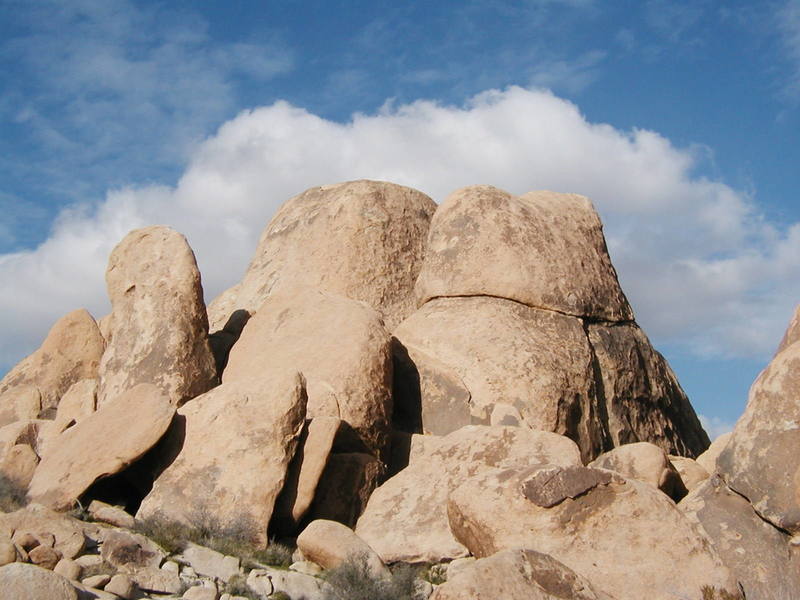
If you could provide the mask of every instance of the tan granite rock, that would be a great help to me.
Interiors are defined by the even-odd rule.
[[[712,476],[689,494],[678,506],[691,520],[697,523],[712,541],[715,548],[725,563],[742,585],[748,600],[788,598],[800,597],[800,549],[790,545],[790,537],[759,517],[746,499],[730,490],[719,476]]]
[[[139,384],[103,406],[93,414],[62,433],[53,443],[44,455],[35,472],[29,488],[29,495],[31,499],[57,509],[69,508],[94,481],[118,472],[139,458],[159,440],[171,423],[175,410],[168,398],[152,384]]]
[[[377,488],[370,498],[365,511],[358,521],[355,532],[388,563],[400,561],[434,563],[467,555],[467,549],[452,536],[447,518],[447,501],[449,493],[467,479],[495,467],[521,467],[537,464],[581,465],[578,447],[570,439],[553,433],[516,427],[468,426],[444,437],[423,455],[418,454],[406,468]]]
[[[166,556],[166,552],[148,538],[140,534],[122,529],[118,529],[109,531],[102,544],[101,549],[102,559],[124,573],[132,573],[143,568],[158,568]]]
[[[10,448],[3,459],[0,463],[0,474],[19,488],[23,490],[27,489],[29,485],[39,461],[39,457],[29,445],[23,444],[19,444]]]
[[[76,382],[82,379],[96,377],[105,344],[95,321],[86,310],[80,309],[72,312],[61,318],[51,329],[41,347],[10,370],[0,382],[0,426],[18,420],[15,414],[11,414],[8,409],[19,404],[19,410],[30,413],[32,388],[39,392],[40,410],[44,411],[56,408],[62,395]],[[18,418],[32,418],[37,416],[27,414]]]
[[[219,330],[235,309],[257,310],[272,292],[279,288],[293,288],[299,284],[317,287],[369,304],[383,316],[390,329],[415,309],[413,288],[425,251],[429,222],[437,206],[429,197],[413,189],[386,182],[362,180],[312,188],[288,200],[278,211],[262,234],[255,254],[241,283],[219,297],[208,307],[212,331]]]
[[[677,470],[673,466],[664,450],[648,442],[638,442],[617,447],[599,456],[587,466],[596,468],[612,470],[628,478],[634,479],[648,483],[658,489],[677,502],[686,495],[687,490]]]
[[[620,287],[608,254],[600,220],[590,201],[583,196],[542,191],[530,192],[522,196],[513,196],[489,185],[476,185],[456,190],[439,206],[431,222],[428,251],[415,288],[420,303],[439,297],[470,296],[480,295],[507,298],[530,306],[572,315],[614,321],[633,320],[633,313]]]
[[[709,440],[676,377],[663,356],[653,349],[646,335],[635,323],[613,325],[601,324],[587,324],[587,332],[601,374],[600,381],[608,422],[608,431],[615,447],[634,442],[649,442],[663,448],[668,454],[695,457],[708,447]]]
[[[732,431],[720,435],[713,441],[707,450],[697,457],[696,462],[704,468],[712,475],[718,472],[717,465],[717,461],[720,455],[725,449],[732,436]]]
[[[65,515],[51,510],[37,504],[31,504],[26,507],[10,513],[0,513],[0,536],[13,537],[16,544],[25,550],[31,549],[41,543],[45,538],[49,538],[48,544],[55,548],[64,558],[73,559],[84,550],[85,538],[81,523]]]
[[[164,443],[176,457],[155,482],[152,491],[143,501],[136,518],[179,522],[192,526],[201,526],[240,536],[244,541],[263,547],[267,541],[267,529],[277,497],[283,486],[288,466],[294,454],[306,416],[305,380],[298,373],[286,371],[247,380],[225,383],[181,407]]]
[[[0,568],[0,588],[3,592],[3,600],[78,600],[78,595],[74,587],[62,576],[37,566],[23,563],[13,563]]]
[[[691,491],[708,479],[710,475],[706,469],[700,465],[695,460],[685,457],[669,456],[669,460],[680,476],[683,483],[688,491]]]
[[[510,549],[476,561],[436,588],[430,600],[522,600],[598,600],[607,596],[595,594],[590,583],[560,562],[551,557],[532,550],[518,549]]]
[[[96,410],[96,402],[98,379],[94,378],[87,378],[74,383],[61,398],[55,417],[56,429],[60,432],[86,418]]]
[[[97,403],[98,408],[139,383],[155,384],[176,406],[206,391],[217,383],[216,369],[208,340],[208,325],[199,273],[193,252],[182,235],[165,226],[152,226],[130,232],[112,251],[106,273],[106,281],[112,308],[110,327],[111,337],[99,367],[100,381]]]
[[[379,577],[389,577],[389,571],[377,553],[362,539],[348,527],[338,522],[323,520],[315,520],[310,523],[297,538],[297,546],[305,558],[327,569],[334,568],[346,560],[358,557],[363,557],[373,575]]]
[[[311,288],[297,288],[272,294],[247,323],[238,341],[231,351],[222,382],[234,382],[262,372],[302,372],[307,382],[309,418],[320,416],[335,417],[349,423],[373,452],[382,453],[388,441],[391,412],[391,346],[390,337],[377,313],[367,305],[336,294]]]
[[[448,504],[449,523],[454,536],[479,559],[506,549],[525,548],[549,555],[591,582],[595,589],[616,598],[649,598],[653,600],[672,600],[676,598],[703,598],[703,587],[713,588],[733,599],[742,599],[737,582],[699,528],[688,520],[670,499],[652,486],[606,470],[574,466],[548,466],[491,470],[469,478],[450,494]]]
[[[341,421],[334,417],[319,416],[308,421],[301,436],[295,455],[290,464],[286,481],[276,504],[274,518],[279,519],[291,528],[297,525],[305,515],[314,500],[318,484],[327,464]]]
[[[513,301],[499,298],[475,297],[471,298],[439,298],[428,302],[399,326],[393,333],[411,357],[421,352],[436,359],[459,377],[470,395],[453,395],[441,405],[442,394],[421,397],[422,415],[431,419],[430,423],[422,422],[422,431],[448,432],[463,424],[468,409],[471,424],[489,424],[496,404],[513,405],[520,414],[523,426],[567,435],[578,443],[584,460],[591,460],[609,445],[599,409],[594,380],[593,355],[580,319],[550,311],[535,309]],[[426,370],[435,370],[435,363],[427,362]]]
[[[731,437],[716,461],[717,470],[731,489],[747,498],[762,517],[778,527],[794,534],[800,533],[800,468],[797,464],[797,458],[800,453],[800,339],[783,347],[761,373],[751,388],[745,411],[736,424]]]

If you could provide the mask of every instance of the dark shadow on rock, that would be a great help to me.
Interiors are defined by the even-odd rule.
[[[393,337],[392,342],[393,364],[393,429],[410,433],[422,433],[422,410],[420,380],[419,372],[415,363],[410,357],[406,348],[397,338]]]
[[[221,330],[214,332],[209,335],[209,342],[215,362],[217,375],[221,380],[222,374],[226,366],[230,352],[232,348],[238,340],[244,327],[250,319],[251,315],[247,310],[242,309],[238,309],[231,314],[225,325]]]

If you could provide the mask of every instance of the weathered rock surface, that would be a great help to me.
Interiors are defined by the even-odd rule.
[[[396,329],[394,335],[412,357],[417,349],[435,358],[456,373],[469,391],[469,419],[472,424],[489,424],[496,404],[512,405],[519,413],[524,426],[566,435],[577,442],[585,459],[592,459],[606,447],[607,442],[595,395],[593,356],[581,321],[577,318],[529,307],[513,301],[498,298],[477,297],[473,298],[441,298],[429,301]],[[435,395],[422,413],[432,418],[431,425],[422,424],[423,430],[447,432],[461,425],[465,419],[465,408],[449,406],[444,410],[439,410],[438,399]],[[422,396],[423,407],[428,404],[428,398]],[[431,362],[426,368],[435,368]]]
[[[307,382],[309,418],[320,416],[336,417],[346,422],[357,432],[373,452],[382,453],[388,441],[391,412],[391,389],[392,365],[390,337],[377,313],[367,305],[332,293],[310,288],[295,288],[290,291],[273,293],[248,322],[230,354],[222,382],[234,382],[262,372],[301,371]]]
[[[313,600],[331,597],[327,584],[321,579],[301,573],[279,569],[267,568],[260,568],[251,570],[247,578],[247,586],[262,598],[269,598],[281,592],[292,599],[304,599]]]
[[[709,472],[694,460],[686,457],[668,456],[672,465],[679,474],[683,483],[688,491],[692,491],[694,489],[710,477]]]
[[[416,285],[416,292],[421,303],[437,297],[471,296],[482,295],[512,299],[527,305],[577,316],[614,321],[633,320],[633,313],[620,287],[608,254],[600,220],[590,201],[583,196],[542,191],[530,192],[518,198],[491,186],[478,185],[455,190],[438,208],[431,222],[428,251]]]
[[[747,498],[761,516],[777,526],[794,534],[800,533],[800,469],[797,465],[797,458],[800,454],[800,341],[794,341],[778,352],[764,371],[760,374],[751,388],[747,406],[744,413],[737,423],[730,439],[716,462],[717,468],[730,488]]]
[[[258,546],[266,546],[266,532],[276,499],[284,483],[289,462],[294,454],[306,415],[305,381],[299,373],[289,371],[247,380],[225,383],[181,407],[165,442],[177,456],[156,481],[151,492],[142,502],[136,517],[200,525],[237,535]]]
[[[435,590],[429,600],[496,600],[500,598],[504,600],[595,600],[607,597],[597,595],[589,582],[561,563],[549,556],[530,550],[519,549],[502,551],[492,556],[478,560]]]
[[[238,558],[231,556],[227,556],[214,550],[190,542],[186,547],[176,558],[178,560],[191,566],[197,574],[212,577],[226,582],[239,573],[240,562]]]
[[[617,447],[601,455],[587,466],[611,470],[621,474],[625,477],[645,482],[660,490],[677,502],[686,495],[687,490],[678,472],[673,466],[664,450],[648,442],[638,442]]]
[[[336,521],[353,528],[365,509],[371,495],[378,485],[385,472],[384,467],[380,460],[367,453],[338,453],[330,455],[316,490],[313,507],[310,514],[313,519],[322,519]]]
[[[6,477],[8,481],[12,483],[21,489],[27,489],[39,462],[39,458],[31,447],[25,444],[18,444],[10,448],[0,463],[0,474]]]
[[[78,600],[78,596],[76,591],[66,578],[51,571],[33,565],[21,563],[13,563],[0,568],[0,588],[3,592],[3,599],[8,600]]]
[[[368,304],[381,313],[390,329],[415,309],[413,289],[425,250],[430,219],[437,206],[429,197],[413,189],[386,182],[361,180],[312,188],[287,201],[276,214],[262,234],[254,257],[241,283],[219,297],[208,307],[212,331],[220,330],[234,310],[244,309],[250,312],[257,310],[274,290],[305,285],[321,288]]]
[[[746,499],[731,491],[718,476],[713,476],[688,495],[678,506],[691,519],[697,522],[712,541],[715,548],[725,563],[742,585],[748,600],[764,600],[800,597],[800,549],[790,546],[790,537],[759,517]]]
[[[105,344],[95,321],[86,310],[81,309],[72,312],[61,318],[51,329],[41,347],[14,367],[0,382],[0,426],[25,418],[36,418],[38,412],[53,409],[57,406],[62,395],[76,382],[82,379],[96,377]],[[36,393],[39,397],[39,411],[32,415]]]
[[[277,502],[274,517],[295,527],[305,515],[314,500],[318,484],[327,464],[341,422],[338,418],[321,416],[308,421],[303,431],[296,451],[289,468],[287,478]]]
[[[388,569],[373,548],[349,528],[337,522],[324,520],[315,520],[310,523],[297,538],[297,544],[298,548],[308,560],[314,562],[327,569],[334,568],[349,559],[360,557],[364,559],[371,573],[378,577],[386,577],[390,575]]]
[[[106,282],[111,303],[110,340],[99,367],[100,383],[97,403],[99,407],[139,383],[155,384],[177,405],[206,391],[217,383],[216,369],[208,340],[208,325],[199,273],[193,253],[184,236],[165,226],[152,226],[130,232],[112,251],[106,273]]]
[[[106,536],[102,544],[101,553],[103,560],[120,570],[130,574],[140,569],[151,568],[158,568],[166,556],[165,552],[153,542],[144,536],[124,530],[111,530]]]
[[[140,384],[127,391],[76,425],[63,432],[50,446],[35,471],[29,489],[29,497],[35,501],[57,509],[69,508],[93,482],[100,478],[117,473],[140,457],[158,441],[171,423],[175,410],[167,397],[157,388],[150,384]]]
[[[75,520],[36,504],[32,504],[27,507],[10,513],[0,513],[0,537],[8,537],[13,539],[17,545],[26,550],[30,550],[44,542],[55,549],[65,558],[74,558],[84,549],[85,541],[84,532]]]
[[[603,396],[605,400],[609,433],[615,446],[641,441],[646,441],[658,445],[670,454],[695,457],[708,447],[709,439],[670,367],[661,355],[653,349],[644,332],[636,324],[621,324],[613,326],[598,324],[589,324],[587,330],[601,373]]]
[[[536,464],[581,465],[580,456],[576,444],[567,438],[548,432],[513,427],[467,426],[443,438],[427,452],[417,454],[409,466],[377,488],[370,498],[366,510],[357,523],[356,532],[387,562],[405,561],[434,563],[467,555],[467,549],[451,534],[446,511],[448,494],[465,480],[495,467],[522,467]]]
[[[559,467],[549,465],[542,467],[491,470],[471,477],[450,494],[448,505],[449,524],[453,533],[477,558],[486,557],[505,549],[526,548],[547,554],[589,580],[596,589],[618,599],[638,599],[671,600],[677,597],[702,598],[702,589],[707,586],[741,599],[736,581],[697,526],[691,523],[666,496],[649,485],[623,477],[613,472],[576,466]],[[680,565],[680,575],[676,576],[676,565]]]
[[[707,450],[697,457],[696,462],[704,468],[712,475],[717,473],[717,461],[720,455],[726,447],[731,437],[733,432],[729,432],[720,435],[713,441]]]
[[[96,409],[96,401],[98,381],[95,377],[90,379],[83,379],[73,384],[62,397],[59,403],[55,418],[55,429],[60,432],[91,415]]]

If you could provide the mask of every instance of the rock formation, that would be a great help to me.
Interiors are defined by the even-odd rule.
[[[413,289],[425,251],[429,224],[436,207],[435,203],[421,192],[391,183],[363,180],[312,188],[287,201],[276,214],[262,234],[254,256],[242,281],[218,297],[208,308],[212,332],[221,329],[232,313],[238,309],[255,312],[275,289],[303,285],[315,287],[369,304],[381,314],[390,328],[404,319],[415,307]]]
[[[208,326],[199,273],[192,250],[182,235],[167,227],[154,226],[132,231],[112,251],[106,274],[106,279],[112,310],[109,326],[110,339],[99,368],[100,386],[98,393],[98,407],[139,383],[156,384],[177,406],[216,385],[216,370],[208,339]]]
[[[357,181],[311,189],[289,200],[268,224],[244,278],[210,304],[211,335],[197,265],[185,237],[162,225],[133,231],[113,250],[106,275],[113,312],[98,323],[85,311],[74,311],[56,323],[42,346],[0,381],[0,587],[5,595],[35,593],[48,598],[239,600],[243,597],[330,600],[343,598],[628,600],[688,598],[702,600],[800,598],[800,509],[796,467],[800,422],[800,308],[771,363],[754,385],[746,412],[729,439],[717,439],[712,448],[674,374],[637,324],[611,264],[598,215],[584,196],[537,191],[517,197],[487,185],[456,190],[439,208],[423,193],[387,182]]]

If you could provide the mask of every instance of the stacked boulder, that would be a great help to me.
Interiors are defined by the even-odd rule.
[[[793,452],[791,426],[764,425],[765,403],[783,402],[786,423],[794,420],[792,361],[800,335],[790,332],[730,443],[710,468],[694,462],[710,443],[670,368],[637,325],[608,255],[599,217],[586,197],[535,191],[518,197],[486,185],[457,190],[440,206],[416,190],[384,182],[358,181],[310,189],[286,202],[265,229],[244,279],[205,307],[195,258],[184,236],[162,225],[133,231],[113,250],[106,275],[113,311],[98,324],[84,311],[72,312],[55,326],[42,347],[0,381],[0,483],[25,491],[32,506],[16,514],[109,502],[125,509],[93,512],[113,521],[119,532],[84,531],[109,558],[129,527],[202,529],[263,550],[277,534],[296,540],[304,558],[292,574],[234,568],[221,558],[209,578],[241,576],[252,593],[265,598],[290,582],[310,600],[336,597],[315,575],[360,555],[368,557],[364,576],[390,582],[392,562],[446,565],[448,583],[418,584],[415,598],[676,598],[736,598],[770,587],[738,561],[721,524],[732,514],[771,568],[796,568],[789,534],[800,528],[794,488],[774,488],[781,466],[760,464],[767,444],[783,457]],[[137,550],[118,550],[145,562],[126,566],[127,585],[177,596],[169,555],[139,535]],[[203,547],[188,544],[173,560],[202,570]],[[194,587],[184,598],[219,597],[214,582]],[[102,592],[124,597],[135,592],[110,579]],[[14,561],[29,562],[22,546],[9,537]],[[14,567],[7,576],[22,582],[36,572]],[[797,594],[800,585],[790,578],[784,588]]]

